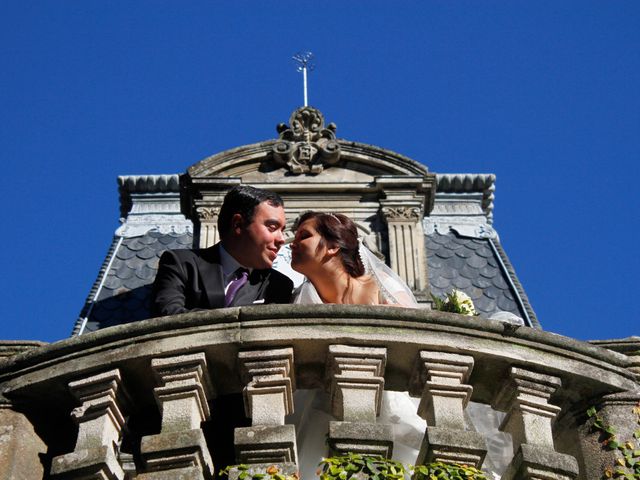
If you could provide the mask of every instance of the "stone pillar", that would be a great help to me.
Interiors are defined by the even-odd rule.
[[[381,201],[382,209],[382,214],[387,224],[389,244],[390,266],[407,284],[414,292],[422,292],[428,288],[428,279],[424,245],[424,234],[422,225],[423,209],[419,204],[411,205],[404,203],[398,204],[388,201]]]
[[[197,208],[196,210],[199,227],[199,239],[198,248],[207,248],[215,244],[220,240],[217,226],[218,214],[221,204],[217,206],[202,206]]]
[[[177,478],[192,480],[209,479],[213,478],[213,465],[203,432],[200,427],[202,422],[208,420],[210,416],[208,402],[214,397],[214,390],[211,384],[204,352],[173,357],[152,359],[151,366],[160,385],[153,390],[162,417],[160,434],[143,437],[141,443],[141,455],[147,472],[137,476],[138,480],[167,480]]]
[[[578,473],[578,466],[575,458],[555,451],[551,424],[561,409],[549,403],[549,399],[561,385],[560,378],[548,375],[536,373],[512,366],[509,379],[494,401],[494,408],[507,412],[500,429],[512,435],[515,454],[501,480],[570,480],[576,478]]]
[[[257,464],[297,464],[297,453],[295,429],[294,425],[285,425],[285,416],[293,413],[293,392],[295,388],[293,348],[240,352],[238,358],[239,368],[242,380],[246,386],[243,391],[246,415],[252,419],[252,427],[235,428],[234,439],[238,463]]]
[[[57,478],[67,478],[93,480],[104,479],[123,480],[125,475],[117,454],[125,419],[122,410],[128,402],[128,397],[123,387],[120,373],[117,369],[72,382],[68,385],[71,392],[82,404],[70,413],[78,425],[77,441],[73,452],[53,458],[51,470],[51,474]]]
[[[47,452],[47,447],[35,432],[33,426],[24,415],[13,410],[11,402],[0,400],[0,480],[7,480],[21,478],[43,478],[44,469],[40,458]]]
[[[640,390],[606,395],[593,405],[596,409],[598,415],[602,420],[604,425],[614,427],[616,440],[620,445],[630,441],[633,443],[638,441],[632,436],[639,427],[639,415],[636,410],[640,404]],[[593,428],[593,419],[588,419],[577,427],[579,442],[580,458],[585,476],[585,480],[598,480],[602,478],[605,471],[609,469],[615,470],[621,468],[617,461],[623,457],[620,451],[607,449],[602,443],[605,439],[601,431]],[[586,413],[582,411],[580,417],[584,419]]]
[[[472,356],[431,351],[421,351],[416,367],[412,375],[411,392],[414,396],[421,395],[421,401],[417,413],[427,421],[427,427],[417,460],[419,465],[437,461],[446,463],[472,465],[480,469],[487,451],[486,443],[482,435],[477,432],[465,430],[464,411],[471,397],[473,387],[467,383],[474,364]]]
[[[330,392],[333,415],[341,421],[330,421],[329,432],[329,445],[333,454],[343,454],[349,452],[368,454],[379,454],[390,459],[393,448],[393,431],[391,425],[377,424],[375,418],[379,415],[384,388],[384,373],[386,362],[386,348],[379,348],[339,345],[330,345],[327,362],[327,382]]]

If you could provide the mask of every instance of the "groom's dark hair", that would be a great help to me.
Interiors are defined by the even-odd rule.
[[[219,233],[221,237],[225,236],[231,228],[231,220],[235,214],[240,214],[248,226],[253,220],[256,206],[265,201],[275,207],[283,207],[284,203],[282,199],[277,193],[246,185],[239,185],[234,187],[226,194],[218,216],[217,224]]]
[[[326,213],[309,211],[302,214],[296,222],[295,229],[304,222],[311,219],[315,219],[316,223],[315,229],[321,235],[321,241],[320,246],[324,246],[328,243],[336,245],[340,250],[340,258],[346,272],[352,277],[359,277],[366,272],[358,251],[359,247],[358,234],[356,225],[350,218],[345,215],[337,213]]]

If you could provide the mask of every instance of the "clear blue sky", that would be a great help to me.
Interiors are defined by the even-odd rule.
[[[108,249],[119,215],[116,179],[117,175],[178,173],[207,156],[231,147],[276,137],[275,127],[302,103],[301,79],[289,57],[298,50],[313,50],[318,68],[310,76],[310,102],[337,124],[339,137],[389,148],[424,163],[432,172],[496,173],[495,226],[544,328],[581,339],[623,337],[640,334],[638,307],[638,258],[640,151],[640,1],[330,1],[320,2],[128,1],[3,1],[0,10],[0,155],[3,177],[1,190],[3,233],[0,237],[0,260],[4,267],[0,282],[0,338],[54,341],[68,336]]]

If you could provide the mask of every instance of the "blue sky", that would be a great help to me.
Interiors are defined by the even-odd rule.
[[[216,151],[275,137],[275,126],[302,103],[301,79],[290,58],[297,50],[313,50],[317,66],[310,76],[309,102],[337,124],[339,137],[392,149],[423,163],[436,173],[496,173],[495,226],[544,329],[581,339],[616,338],[640,334],[637,294],[640,166],[640,1],[353,1],[349,2],[79,1],[4,1],[0,7],[0,146],[4,235],[0,236],[0,260],[5,267],[0,282],[0,338],[54,341],[68,336],[104,258],[119,219],[117,175],[178,173]]]

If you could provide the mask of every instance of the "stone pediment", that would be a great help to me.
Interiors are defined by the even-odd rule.
[[[404,176],[425,176],[429,174],[428,169],[416,161],[392,151],[375,146],[339,139],[335,135],[337,128],[332,122],[325,129],[323,116],[318,110],[311,107],[304,107],[292,112],[289,126],[282,124],[278,125],[279,138],[234,148],[206,158],[190,167],[187,172],[191,178],[214,177],[239,177],[246,181],[276,183],[280,180],[302,182],[307,178],[314,182],[357,181],[369,181],[377,176],[397,175]]]

